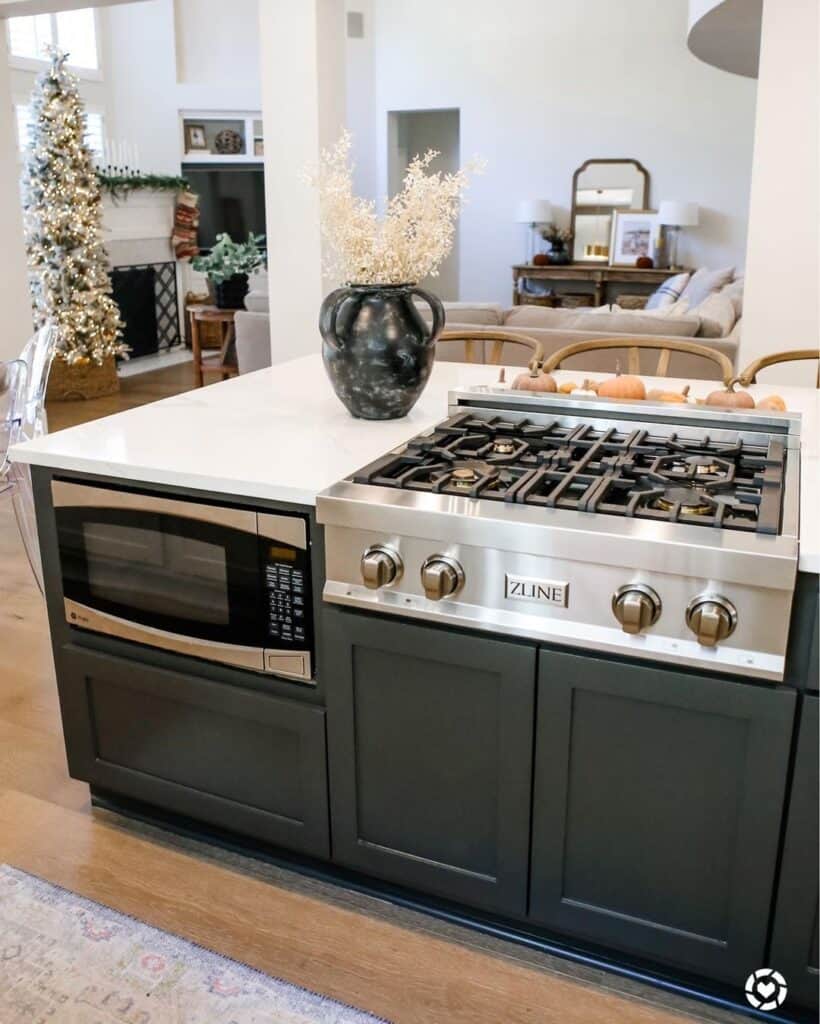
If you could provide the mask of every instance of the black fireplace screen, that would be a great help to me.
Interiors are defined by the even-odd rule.
[[[174,261],[158,263],[115,267],[111,273],[113,297],[119,307],[125,326],[123,340],[131,349],[132,358],[170,349],[182,343],[179,317],[176,266]]]

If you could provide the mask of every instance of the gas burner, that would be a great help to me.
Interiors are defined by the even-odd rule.
[[[718,480],[729,482],[734,478],[735,466],[731,461],[708,452],[703,452],[689,455],[682,454],[662,455],[652,464],[650,472],[660,478],[666,478],[671,480],[704,481],[714,482]]]
[[[511,438],[497,438],[492,445],[492,450],[493,454],[502,455],[511,455],[515,453],[516,444]]]
[[[697,488],[693,487],[678,486],[668,488],[661,494],[650,501],[650,507],[668,512],[673,510],[677,505],[682,513],[694,515],[708,515],[712,513],[714,508],[714,501]]]

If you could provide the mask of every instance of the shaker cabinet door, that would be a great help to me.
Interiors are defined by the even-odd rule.
[[[793,691],[541,649],[539,665],[530,914],[534,920],[554,930],[741,985],[751,970],[766,964],[765,956],[795,705]]]
[[[70,646],[58,651],[60,698],[70,773],[97,787],[266,842],[322,857],[330,856],[324,710],[234,686]]]
[[[778,890],[771,951],[768,963],[784,975],[789,989],[788,1001],[817,1008],[820,977],[818,970],[818,863],[820,859],[818,844],[818,803],[820,796],[818,781],[818,759],[820,755],[818,739],[820,697],[806,696],[803,700]]]
[[[441,631],[325,607],[325,650],[333,855],[339,863],[398,884],[479,907],[520,915],[526,912],[535,674],[535,648]]]

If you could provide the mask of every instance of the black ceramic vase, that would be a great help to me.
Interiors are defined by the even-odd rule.
[[[221,309],[244,309],[244,297],[248,294],[249,283],[247,274],[236,274],[222,282],[214,285],[214,294],[216,306]]]
[[[391,419],[405,417],[423,392],[434,362],[435,344],[444,326],[446,312],[438,298],[413,285],[350,285],[331,292],[322,303],[319,326],[323,342],[323,360],[336,394],[354,417],[369,419]],[[422,298],[432,309],[432,324],[426,323],[414,301],[414,297]]]

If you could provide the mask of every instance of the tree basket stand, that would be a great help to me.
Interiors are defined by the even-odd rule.
[[[91,360],[70,364],[58,356],[53,361],[49,377],[46,397],[48,401],[60,401],[85,400],[107,396],[119,392],[120,384],[116,369],[116,360],[113,355],[106,357],[101,365]]]

